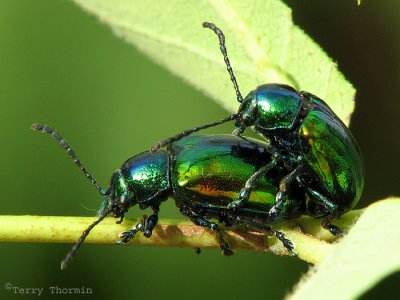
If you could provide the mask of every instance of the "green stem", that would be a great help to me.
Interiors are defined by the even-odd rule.
[[[27,215],[21,216],[11,216],[0,216],[0,242],[32,242],[55,243],[75,243],[83,231],[97,218],[85,217],[32,216]],[[164,219],[160,219],[159,224],[155,229],[150,239],[139,234],[127,245],[149,245],[197,248],[218,248],[219,246],[213,232],[209,230],[195,225],[188,221]],[[326,256],[334,250],[335,245],[328,242],[336,239],[319,226],[321,221],[306,217],[302,217],[292,222],[273,227],[280,230],[296,245],[295,251],[300,259],[313,264],[320,264]],[[233,249],[242,249],[266,252],[272,252],[278,255],[287,255],[288,253],[283,246],[275,237],[269,238],[262,232],[248,231],[245,227],[236,230],[226,229],[226,238]],[[107,218],[92,230],[85,243],[102,244],[114,244],[118,238],[118,234],[133,227],[140,220],[127,218],[122,224],[116,224],[114,218]],[[350,212],[334,223],[346,231],[352,226],[361,213],[361,210]],[[302,233],[304,229],[309,234]]]

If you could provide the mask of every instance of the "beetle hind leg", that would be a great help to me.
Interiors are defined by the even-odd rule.
[[[306,186],[304,186],[304,188],[306,192],[312,199],[312,201],[319,205],[323,207],[326,212],[330,214],[324,219],[322,223],[322,227],[328,230],[329,230],[329,232],[335,236],[339,237],[343,237],[344,233],[340,230],[340,228],[332,224],[331,225],[331,220],[337,217],[338,213],[338,208],[336,204],[327,197],[325,196],[321,193],[317,191]]]
[[[218,225],[218,224],[211,222],[205,219],[204,217],[200,216],[196,216],[192,217],[189,217],[193,223],[199,226],[205,227],[210,229],[215,232],[218,241],[221,249],[224,256],[229,256],[233,255],[233,251],[231,250],[229,245],[225,240],[223,236],[222,232]]]
[[[297,180],[298,182],[298,178],[303,172],[303,167],[300,163],[300,165],[295,168],[297,169],[295,169],[284,177],[282,178],[279,184],[279,190],[276,196],[274,205],[271,207],[268,213],[270,219],[272,219],[280,214],[283,208],[286,201],[287,201],[287,197],[289,188],[293,181]]]
[[[206,220],[203,216],[199,215],[196,214],[191,211],[186,210],[184,209],[180,211],[187,217],[196,225],[210,229],[215,232],[217,239],[221,249],[224,256],[230,256],[234,254],[229,245],[224,239],[222,231],[216,223]]]
[[[295,257],[298,255],[292,251],[296,248],[293,242],[287,238],[286,237],[282,231],[276,230],[269,226],[262,224],[250,220],[246,220],[241,222],[244,223],[244,224],[259,230],[267,232],[271,238],[272,237],[275,236],[278,240],[282,242],[283,246],[287,249],[291,256]]]

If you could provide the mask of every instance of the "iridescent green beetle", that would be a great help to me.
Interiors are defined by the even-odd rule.
[[[287,193],[291,185],[296,184],[301,186],[306,194],[308,212],[311,216],[323,218],[323,226],[336,235],[341,235],[340,229],[331,224],[331,220],[338,217],[355,206],[359,200],[364,186],[364,168],[360,150],[358,145],[350,131],[324,101],[307,92],[299,92],[289,86],[281,84],[264,84],[251,91],[243,101],[242,97],[228,58],[225,43],[225,38],[221,30],[211,23],[204,22],[203,26],[214,31],[219,38],[221,50],[240,105],[238,112],[223,120],[187,130],[152,147],[151,151],[155,151],[159,148],[199,130],[218,125],[231,120],[236,120],[234,135],[241,135],[247,127],[253,127],[255,131],[263,135],[270,143],[270,152],[278,157],[277,161],[283,161],[289,172],[281,181],[274,205],[268,212],[271,217],[280,214],[287,200]],[[229,205],[231,209],[240,209],[248,200],[261,175],[269,172],[272,166],[267,162],[266,166],[261,167],[255,174],[248,179],[237,200]]]
[[[292,186],[281,213],[271,218],[267,212],[273,207],[280,179],[288,173],[284,166],[278,165],[258,181],[258,187],[253,189],[251,196],[239,212],[232,211],[228,206],[238,197],[241,188],[252,174],[267,162],[275,165],[275,158],[267,151],[263,142],[230,135],[195,136],[186,138],[171,144],[167,150],[154,153],[144,152],[136,155],[126,161],[112,176],[109,188],[104,190],[83,166],[65,139],[52,129],[45,125],[33,124],[32,129],[51,134],[65,149],[74,162],[97,189],[105,197],[98,213],[98,219],[84,231],[80,238],[61,264],[62,269],[66,268],[91,230],[109,214],[121,219],[116,223],[121,223],[126,212],[133,206],[137,206],[141,209],[151,208],[154,212],[149,217],[145,217],[131,230],[122,233],[117,244],[129,242],[137,232],[142,231],[145,237],[150,237],[157,223],[160,204],[172,196],[181,213],[197,225],[214,230],[224,256],[233,254],[218,225],[209,219],[215,219],[226,226],[245,225],[264,231],[278,238],[293,256],[294,244],[285,237],[283,233],[270,227],[271,224],[294,219],[306,213],[305,194],[299,186]]]

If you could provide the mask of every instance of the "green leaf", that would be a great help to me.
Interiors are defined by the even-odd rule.
[[[317,267],[312,269],[300,282],[292,295],[287,298],[291,300],[304,299],[355,299],[387,276],[400,270],[400,198],[392,198],[382,201],[378,201],[367,208],[347,235],[337,245],[335,250]]]
[[[279,0],[260,0],[252,1],[230,0],[173,0],[153,1],[131,0],[73,0],[88,11],[97,16],[127,42],[133,44],[156,61],[184,79],[210,96],[231,112],[237,111],[238,104],[219,49],[217,38],[210,30],[201,28],[202,21],[214,22],[225,33],[228,53],[240,87],[244,96],[260,84],[267,83],[285,83],[299,89],[308,91],[324,99],[345,123],[349,123],[351,113],[354,107],[354,88],[344,78],[333,61],[300,29],[292,23],[291,10]]]

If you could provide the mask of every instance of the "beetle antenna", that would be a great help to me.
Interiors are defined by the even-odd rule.
[[[103,212],[98,219],[89,226],[82,234],[79,239],[76,243],[61,262],[61,270],[63,270],[67,268],[71,262],[74,257],[75,257],[77,252],[92,229],[99,223],[112,211],[109,207],[108,209]]]
[[[227,71],[228,71],[235,90],[238,102],[243,102],[243,98],[241,94],[235,77],[228,57],[227,50],[225,44],[225,37],[223,33],[215,24],[207,22],[203,22],[203,24],[202,24],[204,28],[208,28],[214,31],[214,33],[218,36],[220,44],[220,48],[221,52],[223,55],[225,63],[227,67]]]
[[[50,135],[58,141],[66,150],[67,154],[71,157],[73,161],[90,181],[96,188],[99,192],[102,195],[106,195],[107,191],[102,188],[97,182],[94,178],[86,169],[82,164],[70,146],[64,138],[57,132],[51,128],[45,125],[39,124],[33,124],[31,127],[32,130],[39,131],[50,134]]]

